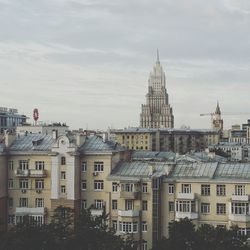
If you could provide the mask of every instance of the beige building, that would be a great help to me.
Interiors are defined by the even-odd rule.
[[[150,74],[148,82],[148,92],[146,96],[146,104],[142,104],[141,108],[140,121],[140,127],[145,128],[174,128],[174,119],[172,107],[170,106],[169,101],[168,94],[166,88],[166,77],[162,67],[160,63],[158,50],[157,52],[157,59],[152,72]]]
[[[240,233],[248,234],[250,230],[249,203],[250,187],[249,181],[250,175],[250,164],[241,164],[219,163],[220,158],[205,158],[201,155],[190,155],[183,156],[169,152],[134,151],[133,155],[130,150],[124,149],[114,142],[106,140],[106,137],[77,135],[79,136],[63,135],[58,137],[54,134],[28,134],[15,138],[13,134],[6,137],[6,148],[2,147],[0,154],[1,187],[0,194],[0,215],[2,219],[7,218],[9,227],[23,220],[23,216],[28,215],[39,224],[45,223],[49,221],[54,209],[59,205],[69,206],[77,211],[81,208],[91,208],[92,216],[101,215],[103,211],[109,214],[109,227],[115,229],[119,235],[133,234],[134,239],[138,240],[140,250],[150,249],[155,241],[163,236],[168,236],[168,228],[169,222],[187,217],[192,219],[196,226],[208,223],[217,226],[227,226],[238,224]]]
[[[184,154],[191,151],[201,151],[208,147],[208,145],[219,144],[220,134],[219,130],[215,129],[210,129],[205,130],[197,129],[164,129],[142,128],[127,128],[129,129],[117,130],[112,131],[115,135],[115,140],[125,148],[135,150],[163,151],[172,151],[177,153]]]

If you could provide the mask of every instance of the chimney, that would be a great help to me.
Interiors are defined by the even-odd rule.
[[[16,135],[15,133],[11,133],[6,130],[5,129],[4,136],[5,142],[5,146],[8,147],[12,145],[12,144],[16,139]]]
[[[58,131],[53,129],[52,132],[52,138],[56,140],[58,137]]]
[[[77,146],[79,146],[83,145],[86,139],[86,135],[82,133],[78,134],[76,136],[76,142]]]
[[[105,144],[108,140],[108,133],[104,132],[103,135],[103,142],[105,142]]]

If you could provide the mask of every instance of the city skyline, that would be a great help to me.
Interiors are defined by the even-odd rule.
[[[159,48],[161,63],[166,74],[166,86],[175,118],[175,128],[185,125],[194,128],[210,128],[210,117],[200,117],[199,113],[209,113],[215,111],[217,99],[219,100],[224,121],[225,128],[229,128],[233,123],[243,124],[250,115],[228,117],[223,113],[247,113],[250,102],[248,97],[250,73],[249,34],[248,36],[250,2],[233,0],[217,1],[162,1],[158,0],[153,3],[146,1],[81,1],[77,0],[45,1],[41,2],[0,0],[0,25],[1,29],[0,42],[0,78],[2,90],[0,106],[12,107],[32,118],[33,108],[39,108],[40,120],[47,121],[65,122],[72,128],[106,129],[107,127],[120,128],[131,126],[139,126],[141,105],[145,100],[149,74],[156,60],[156,49]]]

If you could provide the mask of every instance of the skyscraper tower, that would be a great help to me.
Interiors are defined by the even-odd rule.
[[[174,118],[172,109],[168,102],[168,96],[166,88],[166,79],[165,74],[159,60],[159,53],[157,49],[157,59],[152,72],[150,74],[148,82],[148,92],[146,96],[146,104],[142,104],[142,110],[140,116],[140,127],[147,128],[174,128]]]

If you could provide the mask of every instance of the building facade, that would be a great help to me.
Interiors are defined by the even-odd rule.
[[[2,107],[0,107],[0,135],[2,132],[3,134],[5,130],[14,131],[18,125],[26,123],[26,121],[28,118],[27,116],[18,114],[18,110],[17,109]]]
[[[92,216],[98,216],[105,212],[109,214],[108,226],[116,231],[118,235],[124,236],[130,233],[139,243],[138,250],[146,250],[151,248],[154,243],[163,236],[168,236],[168,226],[171,221],[187,217],[193,221],[196,226],[207,224],[229,227],[233,225],[238,225],[240,233],[249,235],[250,229],[249,205],[250,186],[249,182],[250,174],[250,164],[217,162],[217,157],[205,160],[203,156],[195,157],[189,155],[185,157],[169,152],[131,151],[120,147],[117,143],[107,140],[106,137],[78,135],[75,137],[70,134],[58,136],[54,134],[28,134],[17,137],[10,135],[6,137],[6,146],[1,145],[0,158],[0,217],[5,223],[5,227],[11,228],[15,224],[22,221],[23,217],[28,215],[38,224],[48,223],[56,207],[61,205],[73,208],[78,211],[82,208],[90,208]]]
[[[157,60],[152,72],[150,74],[148,82],[148,92],[146,96],[146,104],[142,104],[141,108],[140,121],[140,127],[145,128],[174,128],[174,121],[173,110],[169,104],[168,95],[166,88],[166,77],[162,67],[160,63],[158,51],[157,52]]]
[[[192,151],[202,151],[209,146],[207,145],[218,144],[220,139],[220,131],[216,129],[205,130],[193,129],[167,129],[133,128],[127,128],[129,129],[117,130],[112,131],[113,134],[115,134],[115,140],[125,148],[135,150],[163,151],[170,151],[182,154]]]

